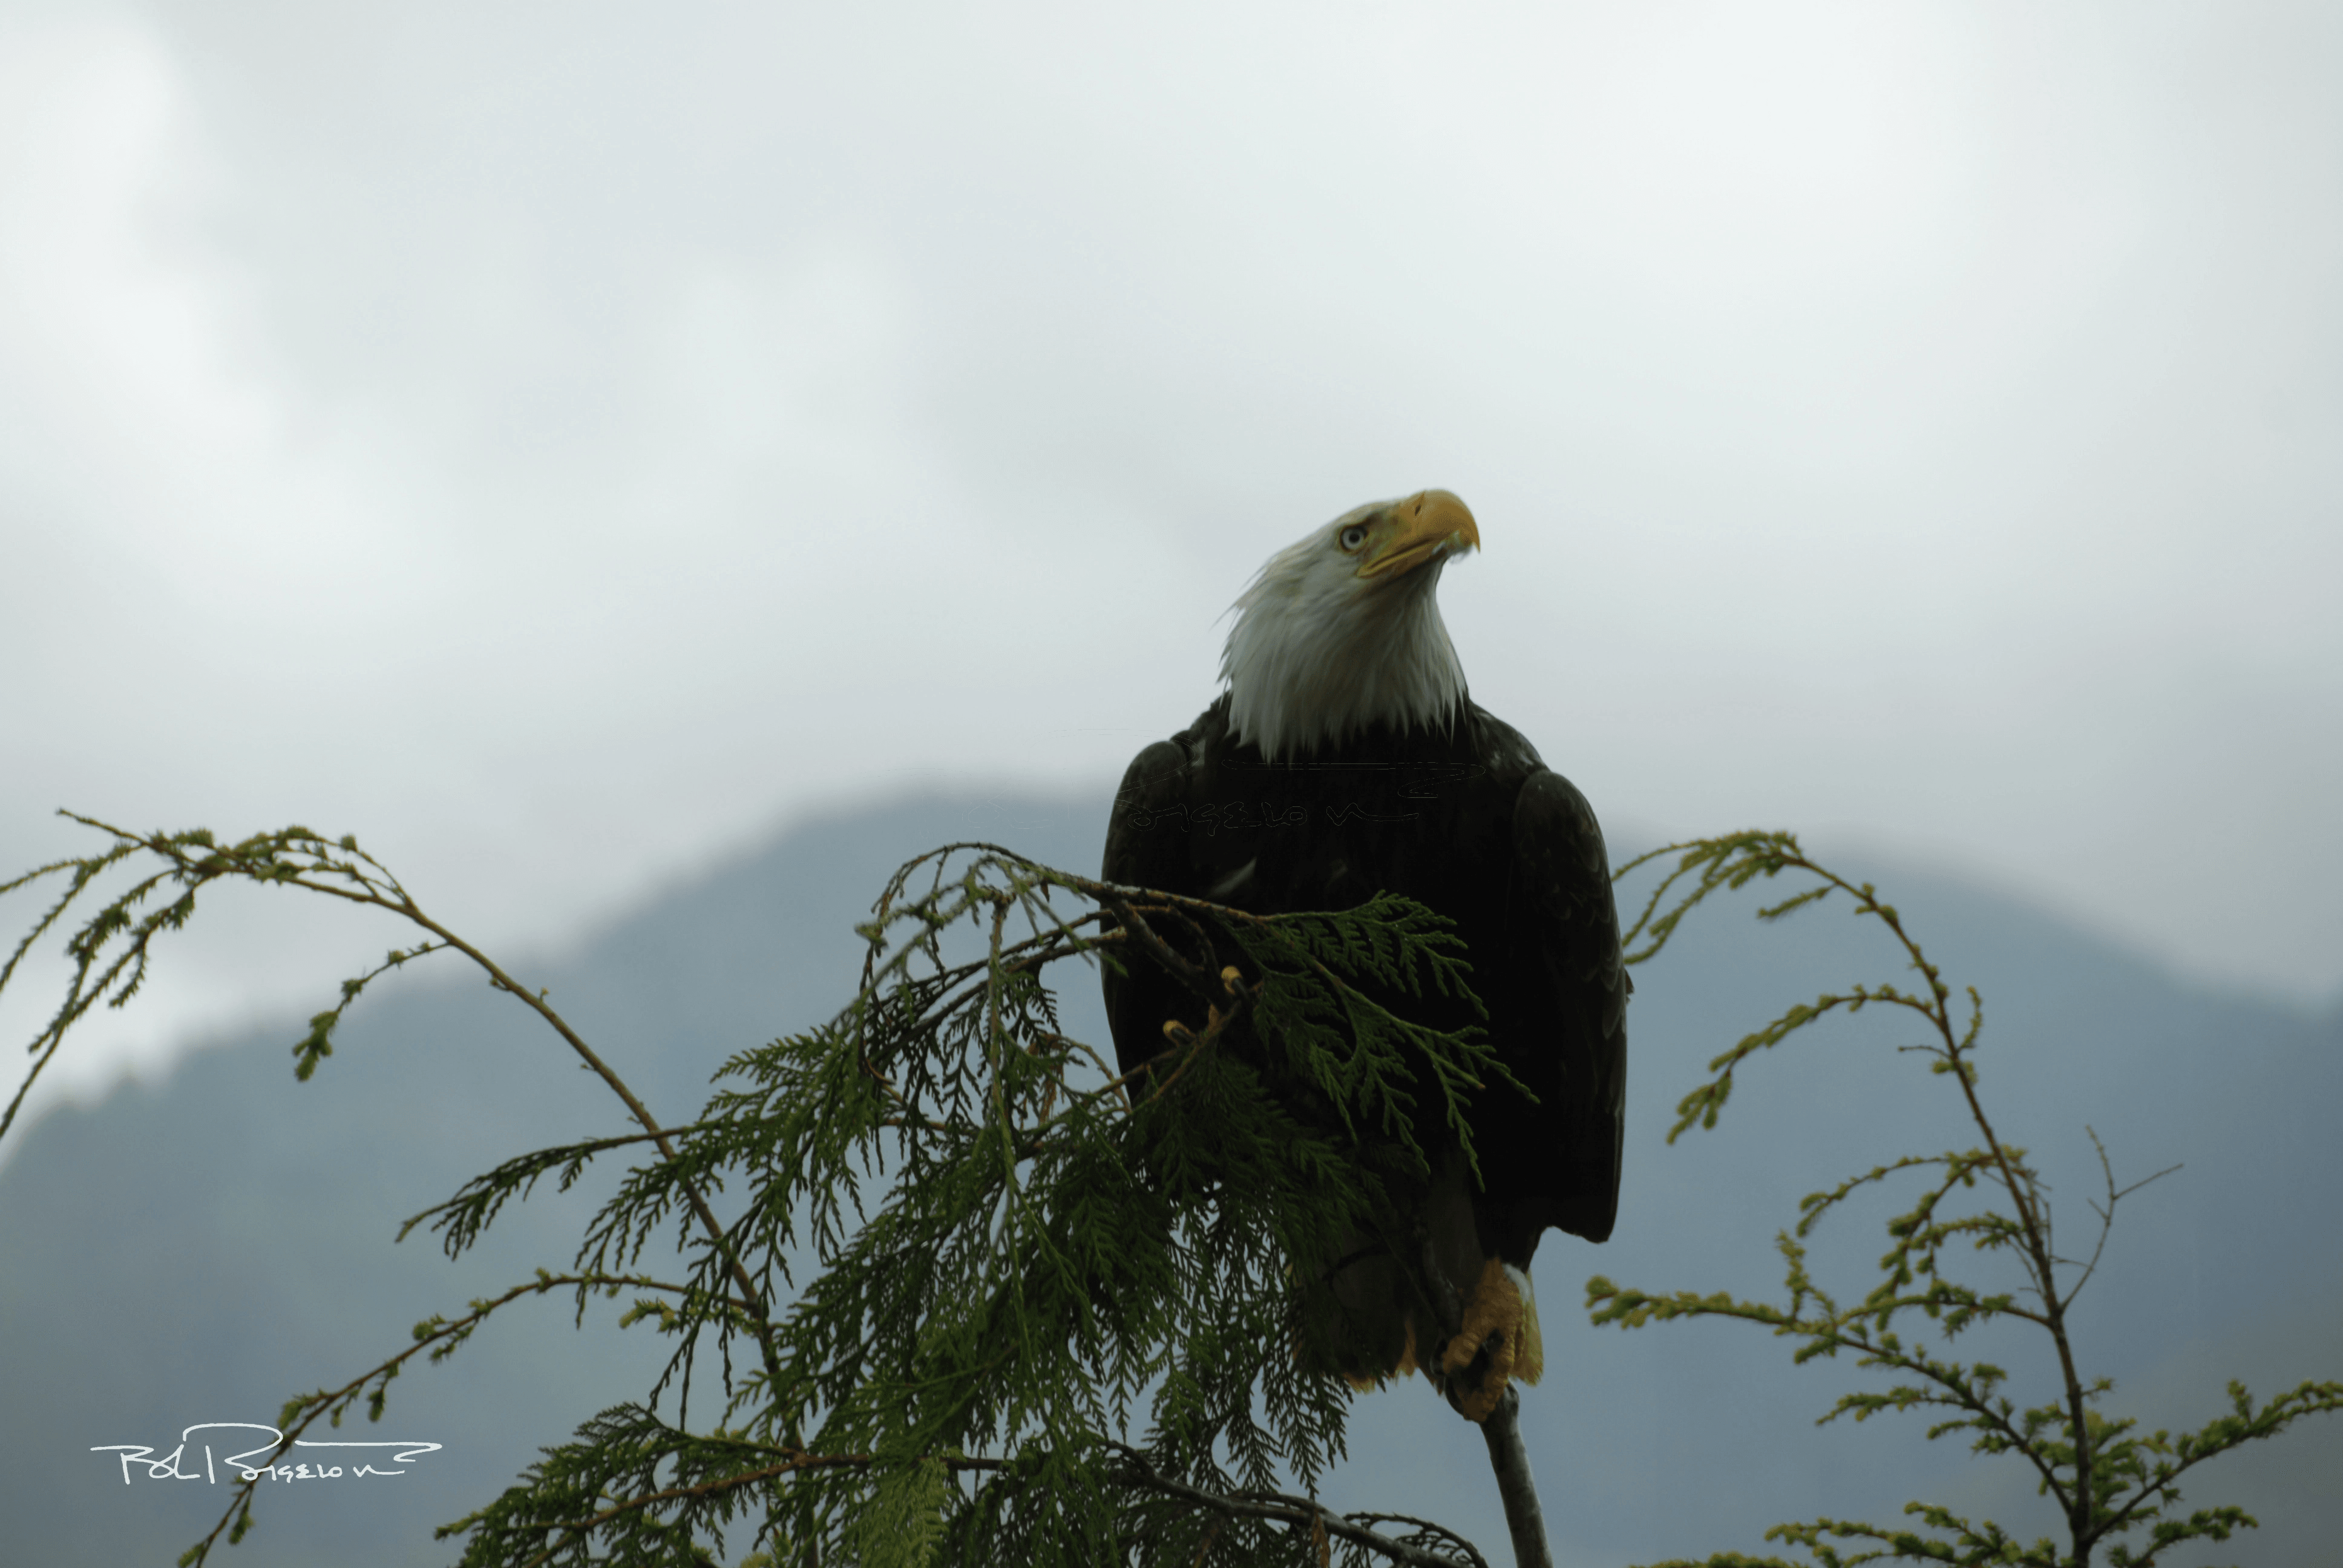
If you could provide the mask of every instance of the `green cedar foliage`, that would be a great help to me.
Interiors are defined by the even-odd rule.
[[[1927,1038],[1906,1047],[1960,1094],[1979,1141],[1968,1149],[1905,1157],[1804,1198],[1795,1228],[1779,1234],[1788,1300],[1780,1305],[1691,1291],[1659,1296],[1594,1277],[1586,1287],[1594,1322],[1633,1328],[1658,1321],[1706,1317],[1743,1319],[1799,1342],[1796,1362],[1855,1352],[1860,1367],[1885,1369],[1895,1380],[1885,1391],[1845,1393],[1822,1420],[1918,1410],[1931,1421],[1928,1437],[1969,1433],[1974,1452],[2022,1462],[2062,1515],[2065,1539],[2021,1543],[1996,1524],[1916,1501],[1904,1510],[1916,1523],[1890,1526],[1827,1518],[1774,1526],[1766,1538],[1804,1549],[1824,1568],[1880,1561],[2082,1568],[2101,1554],[2115,1568],[2146,1568],[2185,1542],[2222,1540],[2257,1522],[2235,1506],[2187,1509],[2178,1483],[2202,1462],[2315,1413],[2343,1409],[2343,1382],[2308,1382],[2258,1404],[2240,1383],[2228,1384],[2228,1411],[2193,1432],[2147,1432],[2098,1408],[2113,1382],[2086,1376],[2071,1332],[2070,1309],[2101,1258],[2117,1202],[2147,1182],[2120,1187],[2094,1131],[2105,1188],[2089,1256],[2075,1261],[2056,1251],[2048,1192],[2022,1150],[2001,1141],[1980,1098],[1976,1057],[1983,1027],[1982,999],[1968,987],[1964,1018],[1942,973],[1870,883],[1854,884],[1809,859],[1789,833],[1752,832],[1666,846],[1621,869],[1676,857],[1628,933],[1631,963],[1656,956],[1686,916],[1712,895],[1791,870],[1814,881],[1757,913],[1769,921],[1840,893],[1887,930],[1919,984],[1858,984],[1789,1010],[1714,1060],[1707,1079],[1682,1098],[1669,1141],[1693,1127],[1714,1128],[1743,1064],[1829,1013],[1885,1005],[1922,1020]],[[1877,1282],[1845,1305],[1808,1272],[1805,1238],[1852,1200],[1894,1181],[1917,1189],[1909,1207],[1889,1216]],[[2057,1382],[2025,1408],[2003,1391],[2012,1379],[2002,1368],[1931,1347],[1996,1322],[2039,1332],[2055,1350]],[[2020,1289],[1986,1290],[1947,1277],[1960,1248],[2015,1260]],[[1784,1559],[1725,1553],[1707,1558],[1705,1568],[1795,1568]]]
[[[415,1325],[412,1344],[343,1385],[287,1402],[282,1447],[363,1402],[374,1420],[410,1360],[444,1361],[508,1304],[551,1292],[624,1302],[619,1321],[671,1337],[674,1355],[645,1400],[600,1412],[482,1509],[441,1529],[476,1568],[599,1563],[815,1564],[1483,1564],[1472,1544],[1428,1521],[1328,1511],[1313,1494],[1342,1453],[1350,1389],[1324,1372],[1323,1314],[1310,1312],[1339,1238],[1391,1226],[1427,1171],[1425,1135],[1471,1147],[1463,1097],[1495,1063],[1479,1030],[1443,1034],[1408,1024],[1383,1005],[1433,990],[1470,998],[1461,942],[1437,915],[1393,897],[1343,913],[1269,918],[1060,873],[988,844],[950,845],[905,865],[875,905],[860,989],[829,1024],[733,1057],[695,1121],[665,1126],[547,1000],[427,913],[374,856],[297,827],[226,844],[206,832],[136,834],[82,818],[111,845],[0,885],[0,894],[52,877],[65,883],[0,977],[111,872],[130,879],[70,936],[67,994],[32,1047],[36,1074],[90,1007],[135,995],[158,938],[185,925],[206,885],[238,879],[373,906],[407,920],[423,938],[349,982],[293,1050],[303,1080],[332,1054],[336,1025],[376,977],[431,953],[458,951],[556,1031],[624,1105],[630,1131],[513,1158],[415,1218],[457,1256],[543,1181],[565,1189],[606,1157],[630,1161],[568,1265]],[[1162,965],[1211,1009],[1202,1031],[1174,1030],[1160,1058],[1127,1080],[1091,1047],[1061,1033],[1044,970],[1069,959]],[[246,1483],[186,1565],[252,1527],[255,1483]],[[1250,968],[1212,969],[1216,940]],[[1278,1491],[1281,1465],[1308,1495]],[[1070,920],[1051,897],[1091,906]]]

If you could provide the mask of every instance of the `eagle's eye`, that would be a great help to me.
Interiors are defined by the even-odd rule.
[[[1338,537],[1339,545],[1345,552],[1354,552],[1362,547],[1367,538],[1368,530],[1363,524],[1353,524],[1342,530]]]

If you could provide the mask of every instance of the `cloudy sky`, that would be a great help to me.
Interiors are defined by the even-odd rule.
[[[2011,888],[2202,980],[2324,1005],[2343,988],[2343,11],[2330,5],[2016,5],[1014,7],[0,2],[0,860],[10,870],[90,843],[49,815],[65,805],[137,826],[354,829],[453,924],[509,948],[552,943],[805,812],[910,788],[982,782],[1094,793],[1212,697],[1225,607],[1272,549],[1359,501],[1442,484],[1475,508],[1486,544],[1441,589],[1474,691],[1584,788],[1621,839],[1776,824]],[[258,1011],[303,1010],[390,935],[254,892],[206,918],[141,1007],[60,1069],[65,1088]],[[12,1037],[34,1027],[26,997],[0,1008]]]

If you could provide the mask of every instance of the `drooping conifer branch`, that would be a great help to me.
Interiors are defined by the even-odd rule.
[[[1980,1145],[1935,1155],[1904,1157],[1805,1198],[1795,1229],[1779,1235],[1789,1302],[1782,1307],[1720,1292],[1655,1295],[1593,1278],[1586,1288],[1594,1322],[1631,1328],[1679,1318],[1722,1317],[1751,1322],[1801,1341],[1798,1362],[1845,1351],[1906,1381],[1842,1396],[1824,1420],[1916,1409],[1935,1417],[1928,1437],[1968,1432],[1978,1452],[2018,1457],[2060,1509],[2068,1540],[2025,1546],[1994,1525],[1916,1502],[1906,1510],[1936,1534],[1829,1519],[1775,1526],[1766,1536],[1806,1548],[1824,1568],[1889,1558],[2050,1568],[2084,1568],[2103,1547],[2117,1568],[2143,1568],[2184,1542],[2222,1539],[2254,1522],[2235,1507],[2178,1513],[2177,1478],[2205,1461],[2318,1412],[2343,1410],[2343,1382],[2307,1382],[2259,1407],[2233,1382],[2230,1412],[2194,1433],[2146,1432],[2096,1408],[2113,1382],[2083,1377],[2069,1309],[2102,1258],[2117,1202],[2168,1171],[2121,1188],[2095,1131],[2106,1195],[2090,1258],[2077,1262],[2056,1252],[2045,1186],[2021,1149],[2004,1143],[1983,1106],[1975,1059],[1983,1029],[1982,998],[1969,986],[1966,1020],[1955,1018],[1951,989],[1892,904],[1809,859],[1789,833],[1749,832],[1666,846],[1622,867],[1620,876],[1674,856],[1627,935],[1631,963],[1650,960],[1708,897],[1792,870],[1815,882],[1756,912],[1770,921],[1838,894],[1887,929],[1920,985],[1857,985],[1793,1007],[1709,1062],[1709,1077],[1683,1098],[1670,1137],[1715,1124],[1741,1066],[1833,1012],[1884,1003],[1923,1018],[1934,1038],[1911,1047],[1957,1086]],[[1918,1172],[1929,1173],[1914,1205],[1890,1218],[1879,1282],[1845,1307],[1809,1273],[1805,1240],[1818,1223],[1858,1196]],[[2010,1376],[1997,1365],[1940,1355],[1896,1330],[1899,1319],[1916,1310],[1945,1341],[1997,1322],[2020,1325],[2050,1337],[2061,1384],[2054,1400],[2022,1410],[2002,1392]],[[1943,1253],[1950,1243],[2016,1258],[2027,1283],[2018,1292],[1987,1292],[1946,1277]],[[1793,1568],[1782,1560],[1721,1553],[1708,1568]],[[1831,1541],[1869,1542],[1871,1548],[1844,1557]],[[1965,1207],[1966,1194],[1983,1191],[1986,1203]]]

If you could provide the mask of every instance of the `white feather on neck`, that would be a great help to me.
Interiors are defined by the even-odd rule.
[[[1436,558],[1393,581],[1363,581],[1334,541],[1341,528],[1371,508],[1360,508],[1272,557],[1233,607],[1237,618],[1225,643],[1220,673],[1231,690],[1231,724],[1239,740],[1252,740],[1270,763],[1308,754],[1383,722],[1402,730],[1440,724],[1461,705],[1467,689],[1462,667],[1440,614],[1435,591],[1444,560]]]

